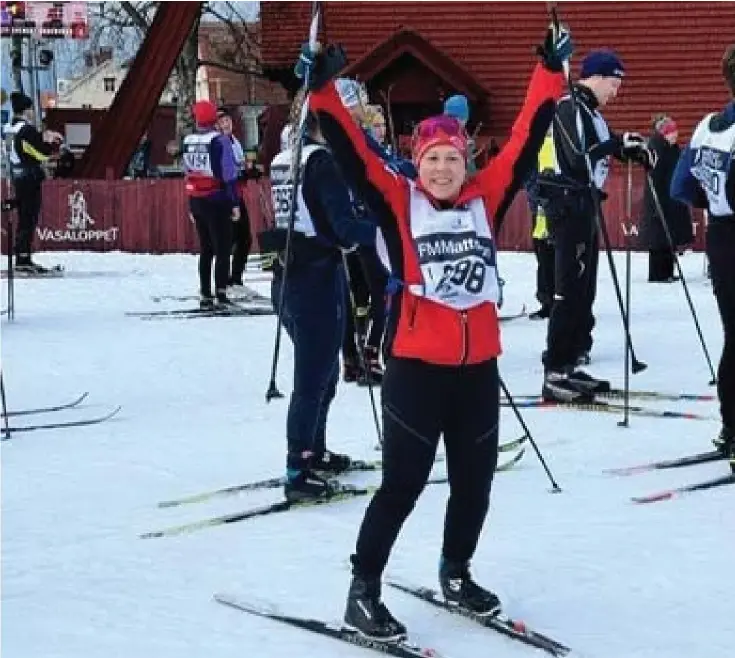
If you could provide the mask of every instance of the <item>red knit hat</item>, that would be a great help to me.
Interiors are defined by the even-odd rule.
[[[468,141],[467,135],[464,129],[457,119],[446,115],[439,115],[424,120],[415,128],[412,140],[412,154],[414,163],[418,165],[421,159],[428,149],[440,145],[449,145],[457,148],[465,159],[467,159]]]
[[[197,125],[203,126],[214,125],[217,120],[217,108],[212,102],[205,100],[200,100],[193,105],[192,112]]]

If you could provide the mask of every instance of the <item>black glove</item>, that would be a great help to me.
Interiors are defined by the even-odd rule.
[[[537,53],[541,58],[546,68],[554,72],[561,72],[564,68],[564,64],[568,62],[572,55],[574,50],[574,45],[571,38],[570,32],[564,28],[560,28],[558,35],[554,28],[550,27],[547,31],[543,45],[538,47]]]
[[[657,160],[657,154],[648,145],[646,139],[638,133],[632,132],[625,132],[622,137],[621,149],[623,157],[626,161],[631,161],[641,165],[650,170],[655,167]]]
[[[318,90],[339,73],[348,64],[345,52],[341,45],[330,45],[325,49],[319,49],[315,52],[311,51],[308,44],[304,44],[294,70],[296,77],[303,80],[308,71],[307,89],[312,90]]]

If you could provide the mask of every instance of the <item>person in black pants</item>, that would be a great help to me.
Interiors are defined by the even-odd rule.
[[[245,270],[252,243],[252,235],[249,214],[243,199],[243,191],[238,184],[238,194],[240,218],[232,226],[232,258],[228,281],[228,285],[243,286],[242,276]],[[238,170],[238,182],[243,185],[247,180],[260,178],[260,172],[254,167],[248,167],[241,143],[233,133],[233,125],[232,116],[228,108],[220,107],[217,113],[217,126],[221,133],[230,140]]]
[[[385,351],[388,356],[381,398],[384,430],[382,483],[367,509],[352,557],[353,575],[347,597],[344,622],[372,640],[391,642],[406,636],[406,627],[393,616],[381,598],[381,577],[400,530],[426,484],[440,436],[445,444],[450,485],[439,564],[439,583],[447,604],[479,616],[496,614],[502,606],[496,594],[476,583],[469,568],[486,516],[497,455],[499,407],[499,380],[496,360],[500,353],[498,309],[500,290],[494,234],[533,163],[563,87],[563,60],[572,53],[568,32],[555,36],[550,29],[541,52],[544,63],[535,68],[523,109],[503,150],[480,171],[468,179],[467,162],[470,155],[467,135],[457,119],[441,115],[424,120],[413,131],[412,154],[419,173],[418,183],[390,170],[369,145],[366,137],[350,116],[329,75],[345,66],[345,56],[338,46],[327,48],[324,58],[303,50],[299,62],[314,60],[309,106],[318,116],[323,133],[347,183],[377,216],[393,278],[398,283],[391,300]]]
[[[651,180],[664,216],[662,220],[651,190],[647,183],[644,188],[644,205],[645,211],[641,227],[641,243],[649,250],[649,259],[648,282],[674,282],[675,253],[673,249],[679,249],[693,241],[692,215],[688,206],[673,199],[670,194],[671,179],[680,155],[680,149],[677,144],[678,132],[677,124],[667,114],[656,117],[653,123],[653,133],[649,140],[649,145],[657,155],[656,165],[651,172]],[[663,226],[663,220],[674,243],[670,244]]]
[[[718,369],[717,384],[721,410],[722,428],[713,443],[730,462],[733,473],[735,473],[735,161],[735,43],[725,51],[722,62],[723,76],[733,98],[722,111],[706,115],[696,128],[689,144],[683,151],[674,172],[671,184],[671,197],[693,206],[707,209],[709,216],[706,239],[706,245],[713,287],[724,330],[724,346]]]
[[[587,362],[592,344],[592,332],[595,322],[593,307],[596,294],[599,257],[599,241],[596,219],[605,220],[598,211],[609,169],[611,156],[622,161],[633,160],[650,169],[655,158],[640,134],[628,132],[618,135],[611,131],[599,110],[616,96],[625,75],[623,62],[609,49],[590,52],[583,60],[579,82],[574,85],[574,103],[569,95],[559,100],[553,125],[554,166],[539,175],[539,197],[549,224],[549,232],[555,247],[555,285],[554,302],[547,330],[547,348],[543,357],[545,369],[542,394],[545,400],[564,402],[590,401],[594,395],[610,389],[609,382],[597,379],[577,367],[580,361]]]
[[[33,101],[23,93],[14,92],[11,96],[13,115],[9,132],[12,137],[10,152],[11,175],[17,201],[18,227],[14,248],[16,269],[33,273],[45,273],[47,269],[35,263],[31,259],[33,237],[39,218],[42,200],[42,185],[45,175],[42,165],[50,159],[63,140],[61,134],[50,131],[40,132],[32,123],[34,119]]]
[[[232,238],[232,223],[239,220],[239,198],[236,191],[237,169],[231,142],[228,138],[215,130],[216,108],[210,101],[199,101],[194,106],[194,114],[197,126],[196,132],[186,136],[183,142],[183,160],[185,172],[186,192],[189,199],[190,214],[196,226],[200,242],[199,274],[200,280],[200,305],[204,308],[230,304],[226,291],[229,272],[229,260]],[[211,272],[214,260],[215,297],[211,294]]]

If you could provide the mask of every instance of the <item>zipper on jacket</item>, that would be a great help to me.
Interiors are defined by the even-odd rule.
[[[465,365],[468,357],[469,339],[469,328],[467,318],[467,311],[460,311],[460,318],[462,333],[462,348],[460,365]]]
[[[415,323],[415,319],[417,311],[418,300],[415,296],[412,300],[411,310],[409,318],[409,322],[408,326],[409,330],[413,330]]]

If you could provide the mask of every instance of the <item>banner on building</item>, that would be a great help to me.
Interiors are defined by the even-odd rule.
[[[85,39],[89,37],[88,11],[87,2],[11,2],[2,1],[0,5],[0,36],[4,37],[19,36],[33,36],[37,38],[60,38]]]

